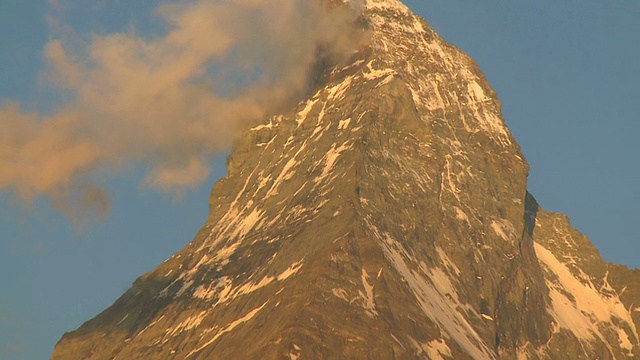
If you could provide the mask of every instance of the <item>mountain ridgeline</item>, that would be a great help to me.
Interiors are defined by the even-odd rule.
[[[210,216],[191,244],[140,279],[109,308],[60,340],[51,359],[604,359],[640,359],[640,272],[604,262],[587,238],[571,227],[566,216],[544,211],[527,191],[528,165],[502,118],[499,100],[474,62],[459,50],[444,41],[398,0],[365,0],[362,17],[371,37],[346,64],[334,65],[318,77],[317,88],[292,109],[245,128],[234,145],[227,162],[228,175],[215,184],[210,196]]]

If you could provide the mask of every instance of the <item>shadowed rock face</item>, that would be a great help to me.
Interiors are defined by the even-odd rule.
[[[502,119],[496,95],[471,59],[438,37],[427,25],[396,0],[367,0],[363,16],[372,30],[370,42],[353,56],[349,64],[324,70],[316,91],[290,111],[247,127],[235,144],[227,162],[228,176],[214,185],[210,200],[211,213],[205,225],[187,247],[138,280],[115,304],[77,330],[64,335],[56,347],[52,359],[558,359],[621,359],[639,357],[640,291],[640,273],[605,263],[587,239],[571,227],[566,216],[544,212],[526,190],[528,166]]]

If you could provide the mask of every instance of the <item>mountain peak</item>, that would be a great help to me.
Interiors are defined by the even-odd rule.
[[[295,359],[349,358],[512,359],[617,358],[640,356],[638,333],[640,314],[633,306],[640,300],[640,274],[606,264],[591,245],[560,216],[543,211],[526,189],[528,166],[501,116],[499,100],[474,62],[435,33],[398,0],[365,1],[363,11],[371,29],[371,39],[345,64],[332,66],[314,91],[291,109],[247,127],[235,143],[227,162],[228,175],[214,186],[210,199],[210,215],[204,227],[186,248],[140,279],[110,308],[60,340],[52,359],[130,359],[286,358]]]
[[[365,7],[370,10],[373,9],[378,9],[391,10],[395,12],[406,14],[413,14],[406,5],[401,2],[397,0],[365,0],[364,3]]]

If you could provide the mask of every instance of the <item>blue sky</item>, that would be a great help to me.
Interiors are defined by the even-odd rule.
[[[584,1],[493,2],[411,0],[406,3],[429,22],[441,35],[476,59],[502,101],[504,117],[531,166],[529,188],[544,208],[568,214],[576,228],[588,235],[606,260],[640,268],[640,240],[632,227],[640,210],[640,191],[635,183],[640,179],[637,157],[640,153],[638,107],[640,95],[640,43],[636,40],[640,30],[640,3],[633,1],[608,2]],[[215,180],[224,175],[224,157],[212,160],[212,173],[203,184],[185,192],[181,200],[141,185],[147,169],[131,166],[97,181],[110,193],[111,211],[101,220],[94,217],[73,223],[53,207],[49,198],[36,196],[27,206],[12,191],[0,191],[0,359],[46,359],[63,332],[72,330],[111,304],[139,276],[148,271],[188,243],[206,219],[208,194]],[[59,0],[60,10],[51,9],[46,0],[5,0],[0,3],[0,104],[15,99],[25,108],[49,111],[61,96],[43,81],[43,48],[63,23],[79,34],[95,33],[104,34],[134,28],[140,34],[152,34],[162,27],[160,20],[150,12],[160,0],[137,5],[119,0],[90,2]]]

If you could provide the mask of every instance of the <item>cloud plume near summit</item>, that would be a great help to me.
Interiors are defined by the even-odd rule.
[[[157,7],[156,12],[166,25],[164,33],[153,36],[141,36],[134,30],[110,34],[80,34],[63,27],[45,47],[44,54],[47,66],[44,78],[68,100],[49,113],[23,111],[19,103],[0,98],[0,118],[0,191],[10,191],[27,201],[39,196],[47,196],[63,204],[72,200],[83,203],[102,198],[90,179],[135,165],[148,169],[144,185],[173,193],[199,184],[209,176],[211,158],[230,147],[236,126],[243,121],[254,121],[299,98],[307,89],[319,52],[336,62],[351,54],[363,38],[362,32],[356,30],[357,12],[350,6],[334,6],[325,1],[293,0],[196,0],[167,3]]]

